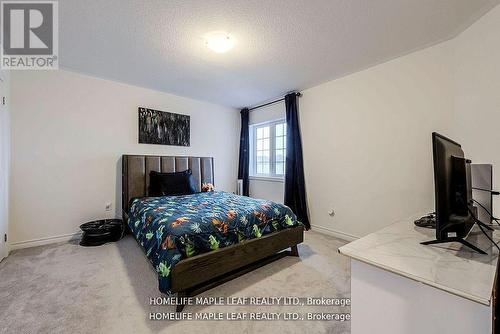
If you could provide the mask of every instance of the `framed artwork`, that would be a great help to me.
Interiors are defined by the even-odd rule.
[[[140,107],[138,108],[139,122],[139,143],[181,146],[190,146],[190,116]]]

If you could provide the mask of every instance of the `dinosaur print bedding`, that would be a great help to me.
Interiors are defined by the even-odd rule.
[[[291,227],[300,225],[294,213],[286,206],[269,201],[240,196],[225,192],[215,191],[182,196],[153,197],[134,199],[130,206],[128,223],[135,238],[145,251],[148,258],[158,273],[159,281],[159,290],[164,293],[170,294],[170,274],[173,267],[182,259],[232,245],[244,240],[256,238],[269,233]]]

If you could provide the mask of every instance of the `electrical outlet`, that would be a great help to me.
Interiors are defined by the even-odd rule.
[[[106,203],[105,207],[105,211],[111,211],[112,209],[112,203],[110,202],[108,203]]]

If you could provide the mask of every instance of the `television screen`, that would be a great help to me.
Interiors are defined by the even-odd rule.
[[[436,240],[444,240],[452,238],[465,238],[474,224],[474,219],[470,213],[473,209],[472,200],[472,190],[470,168],[470,163],[464,157],[464,153],[460,145],[452,140],[437,133],[433,133],[433,148],[435,195],[436,221]]]

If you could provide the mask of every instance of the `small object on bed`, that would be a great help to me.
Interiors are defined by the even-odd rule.
[[[211,183],[203,183],[201,188],[202,190],[202,192],[210,192],[215,191],[215,186]]]
[[[149,193],[150,197],[167,196],[188,195],[196,192],[196,186],[193,178],[191,169],[189,169],[181,172],[163,173],[152,171],[150,173],[150,180]]]
[[[106,219],[102,220],[93,221],[80,225],[80,229],[82,230],[82,238],[80,242],[80,246],[98,246],[104,244],[108,242],[112,242],[117,241],[121,239],[123,235],[124,229],[123,221],[120,219]]]

